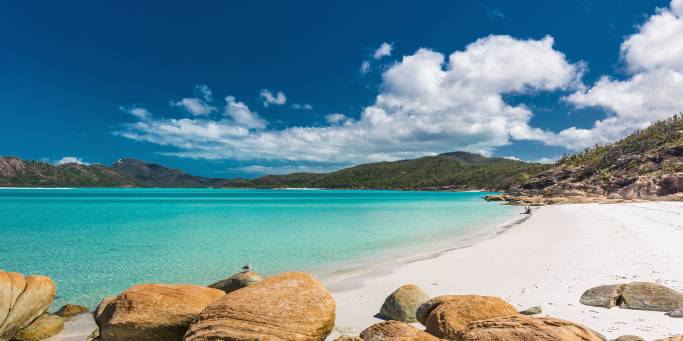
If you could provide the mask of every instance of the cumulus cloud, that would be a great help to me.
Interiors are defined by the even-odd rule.
[[[147,109],[138,107],[131,107],[119,106],[119,109],[124,112],[129,114],[141,120],[149,119],[152,115]]]
[[[616,79],[604,75],[591,87],[577,92],[567,97],[566,101],[580,108],[587,107],[599,107],[607,110],[609,117],[596,121],[593,127],[588,129],[569,128],[558,133],[555,140],[550,139],[549,143],[578,149],[597,143],[607,143],[625,136],[636,129],[643,128],[654,121],[668,117],[683,110],[683,35],[683,0],[674,0],[669,8],[657,10],[655,14],[649,17],[636,33],[627,38],[621,45],[621,56],[627,67],[629,74],[626,79]]]
[[[371,68],[371,65],[369,61],[363,61],[360,68],[360,72],[364,74],[370,72]]]
[[[532,113],[525,105],[512,105],[504,101],[503,94],[545,91],[571,91],[581,88],[580,78],[585,69],[582,63],[569,63],[562,53],[553,48],[553,38],[520,40],[507,36],[490,36],[481,39],[448,56],[429,49],[420,49],[390,67],[383,73],[381,89],[373,104],[366,107],[355,117],[327,116],[328,126],[297,126],[280,129],[266,129],[268,122],[253,112],[243,103],[230,96],[226,98],[225,114],[222,118],[148,119],[124,125],[116,134],[132,139],[175,147],[179,150],[170,154],[184,157],[217,159],[269,159],[333,163],[364,162],[401,159],[447,151],[462,150],[490,154],[497,147],[509,144],[514,139],[545,139],[553,137],[553,133],[529,126]]]
[[[210,104],[212,101],[212,93],[209,87],[205,85],[195,85],[195,97],[184,98],[180,100],[171,103],[171,105],[182,108],[193,115],[198,116],[202,116],[207,115],[216,110],[216,108]]]
[[[375,51],[373,55],[374,60],[378,60],[384,57],[391,56],[393,48],[393,44],[387,43],[388,42],[383,42]]]
[[[332,113],[334,114],[329,114],[325,116],[326,121],[330,124],[340,124],[348,120],[348,118],[344,115],[340,113]]]
[[[282,105],[286,103],[286,96],[282,91],[278,91],[275,95],[270,90],[266,89],[262,89],[260,93],[260,98],[262,99],[264,107],[268,107],[270,105]]]
[[[72,163],[83,165],[89,165],[89,163],[85,162],[80,158],[75,157],[71,156],[67,156],[55,161],[55,165],[60,165]]]

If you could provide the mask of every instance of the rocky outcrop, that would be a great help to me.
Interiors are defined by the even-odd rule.
[[[335,341],[364,341],[363,339],[358,336],[353,336],[343,335],[334,340]]]
[[[680,308],[673,311],[666,313],[667,316],[675,318],[683,318],[683,308]]]
[[[181,340],[190,324],[209,303],[226,294],[223,291],[196,285],[177,285],[143,284],[133,286],[114,298],[104,300],[98,308],[95,314],[95,319],[100,328],[100,337],[102,341],[132,341],[136,340],[157,341],[166,341]]]
[[[633,282],[626,284],[604,285],[588,289],[581,297],[580,302],[585,305],[608,308],[611,308],[617,305],[622,308],[640,310],[646,310],[670,312],[683,307],[683,294],[665,286],[656,283],[640,282]]]
[[[670,195],[678,193],[683,192],[683,172],[680,173],[666,174],[662,176],[659,182],[659,189],[657,195],[661,196]]]
[[[417,322],[416,315],[417,308],[423,303],[429,300],[429,296],[419,287],[415,285],[404,285],[393,292],[386,298],[380,310],[380,314],[388,319],[406,322]]]
[[[603,337],[597,333],[583,326],[571,322],[549,317],[531,317],[519,315],[493,319],[483,320],[470,323],[456,335],[455,340],[462,341],[501,341],[505,340],[564,341],[574,341],[578,340],[587,341],[604,341]]]
[[[676,335],[678,336],[674,336],[661,339],[653,340],[656,341],[683,341],[683,335]]]
[[[251,271],[244,271],[239,273],[238,273],[210,285],[208,286],[211,288],[219,289],[227,293],[240,289],[259,282],[265,278],[261,274]]]
[[[44,313],[37,319],[28,326],[20,331],[18,334],[13,337],[12,341],[33,341],[42,340],[58,334],[64,329],[64,321],[60,316]]]
[[[541,314],[543,310],[542,311],[542,307],[538,306],[534,306],[536,307],[531,307],[527,309],[518,312],[521,314],[524,315],[534,315]]]
[[[7,272],[0,270],[0,340],[9,340],[18,334],[21,330],[25,328],[44,313],[52,303],[56,290],[55,284],[49,277],[43,276],[23,276],[22,274],[14,272]]]
[[[186,334],[184,340],[189,341],[230,340],[245,340],[265,339],[273,341],[280,340],[292,340],[309,341],[324,340],[333,329],[335,318],[335,301],[318,279],[306,273],[298,272],[289,272],[270,277],[260,282],[230,293],[208,305],[191,325]]]
[[[89,312],[89,309],[83,306],[78,305],[74,304],[67,304],[63,306],[54,314],[63,318],[68,318]]]
[[[500,298],[489,296],[467,295],[453,295],[440,299],[437,305],[429,302],[424,303],[433,307],[427,316],[425,325],[427,332],[440,338],[444,338],[453,339],[460,330],[470,323],[476,321],[494,318],[514,315],[518,314],[517,310],[511,305]]]
[[[384,321],[371,326],[361,332],[360,337],[365,341],[438,341],[439,339],[404,322],[396,321]]]
[[[669,312],[683,307],[683,294],[660,284],[643,282],[633,282],[626,285],[621,295],[621,307],[629,309],[643,310],[660,311]]]
[[[624,288],[625,284],[617,284],[615,285],[603,285],[586,290],[582,295],[580,299],[580,303],[590,306],[609,308],[616,306]]]

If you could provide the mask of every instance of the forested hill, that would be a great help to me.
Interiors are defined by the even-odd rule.
[[[15,157],[0,157],[0,186],[47,187],[218,187],[273,188],[290,187],[396,189],[451,190],[489,189],[496,190],[505,189],[529,179],[538,172],[548,169],[548,165],[529,163],[503,158],[489,157],[463,152],[454,152],[433,156],[429,156],[408,160],[364,164],[329,173],[296,173],[285,175],[269,175],[254,179],[221,179],[193,176],[182,171],[129,158],[119,160],[109,167],[102,165],[82,165],[73,163],[58,165],[35,161],[28,161]]]

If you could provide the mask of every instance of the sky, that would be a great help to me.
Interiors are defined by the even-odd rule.
[[[683,0],[659,1],[308,1],[162,1],[71,1],[65,2],[11,1],[0,2],[0,153],[59,164],[69,162],[109,164],[122,157],[131,157],[211,177],[247,177],[299,171],[329,171],[360,163],[397,160],[460,150],[545,163],[594,145],[613,142],[650,123],[683,111]]]

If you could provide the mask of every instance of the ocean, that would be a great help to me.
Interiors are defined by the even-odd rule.
[[[290,270],[310,271],[323,277],[372,263],[455,246],[467,240],[494,234],[497,227],[518,217],[519,208],[482,200],[483,192],[431,192],[356,190],[267,190],[245,189],[0,189],[0,269],[31,274],[43,274],[52,277],[59,287],[53,308],[72,303],[94,307],[103,297],[116,294],[137,283],[188,283],[206,285],[235,273],[248,261],[257,271],[267,275]]]

